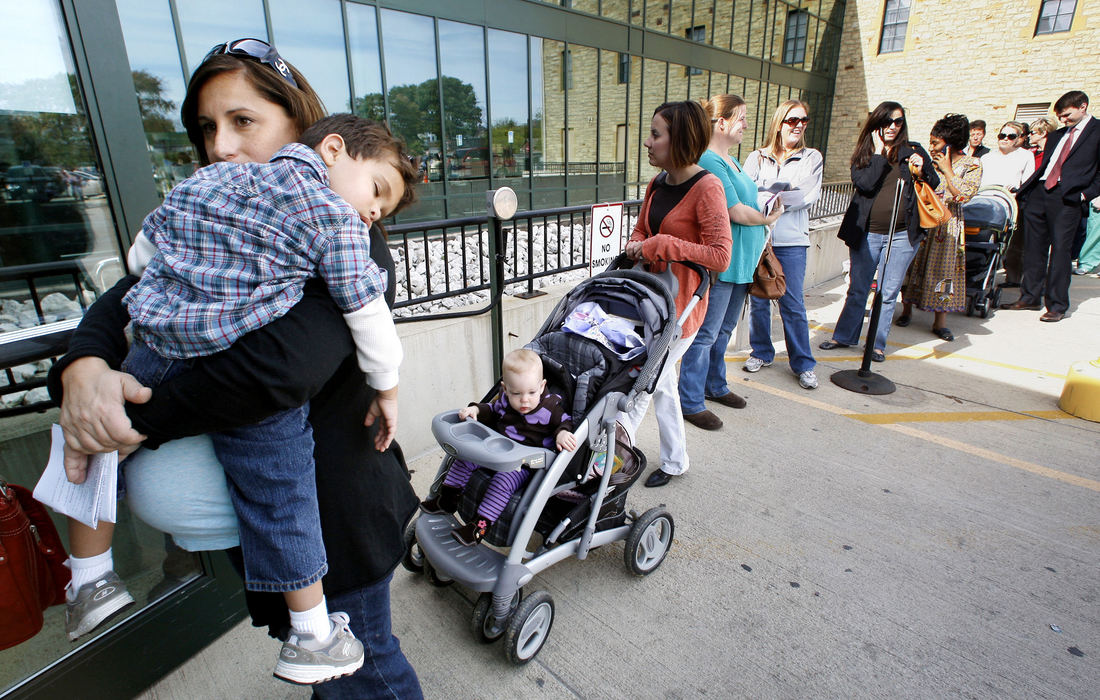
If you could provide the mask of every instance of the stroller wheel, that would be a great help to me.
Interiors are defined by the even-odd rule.
[[[988,298],[979,305],[978,309],[980,318],[985,319],[989,316],[989,309],[990,307]]]
[[[524,665],[536,656],[547,639],[553,623],[554,605],[551,594],[544,590],[539,590],[522,600],[506,627],[504,639],[506,657],[515,665]]]
[[[420,573],[424,570],[423,561],[423,555],[416,540],[415,533],[417,518],[413,518],[406,526],[403,537],[404,547],[404,554],[401,560],[402,566],[407,570],[413,573]]]
[[[672,516],[662,508],[651,508],[634,522],[625,542],[624,553],[625,564],[632,573],[638,576],[644,576],[655,570],[663,561],[671,546],[674,532],[674,524]]]
[[[974,316],[977,304],[976,303],[976,297],[969,297],[966,308],[966,316],[970,317]]]
[[[454,583],[453,579],[443,578],[429,561],[423,558],[423,571],[428,581],[432,586],[441,588],[449,586]]]
[[[492,615],[492,609],[493,597],[491,593],[484,593],[480,594],[474,606],[471,621],[471,628],[477,641],[486,644],[493,643],[502,637],[506,630],[508,622],[517,609],[522,598],[522,587],[514,595],[510,604],[509,617],[495,624]]]

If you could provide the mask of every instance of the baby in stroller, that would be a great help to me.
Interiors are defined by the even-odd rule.
[[[473,419],[523,444],[559,450],[576,450],[577,442],[572,430],[573,423],[560,395],[548,392],[541,357],[531,349],[519,349],[508,353],[503,360],[501,390],[495,399],[488,403],[472,404],[458,412],[462,420]],[[524,467],[513,471],[495,472],[477,510],[477,517],[451,533],[462,545],[471,546],[481,541],[489,527],[500,517],[510,498],[531,476],[530,468]],[[479,465],[457,458],[449,468],[438,495],[421,503],[421,510],[432,514],[455,513],[463,490]]]

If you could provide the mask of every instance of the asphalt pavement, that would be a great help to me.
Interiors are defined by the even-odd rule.
[[[1060,323],[1039,323],[1039,311],[997,311],[988,319],[951,315],[956,341],[944,342],[930,332],[931,315],[917,312],[910,327],[891,329],[887,361],[871,368],[896,383],[896,392],[879,397],[850,392],[829,382],[831,373],[859,367],[858,349],[816,351],[838,315],[845,291],[842,279],[807,292],[820,389],[802,390],[786,364],[778,318],[772,328],[780,354],[774,365],[752,375],[741,370],[746,351],[727,354],[729,385],[749,402],[743,411],[714,406],[726,426],[713,433],[687,426],[691,470],[661,489],[632,488],[628,505],[639,512],[664,503],[675,519],[675,537],[666,561],[651,575],[639,579],[626,571],[620,542],[598,549],[585,561],[567,560],[542,573],[524,591],[549,590],[556,606],[552,630],[539,656],[521,668],[507,662],[500,644],[480,644],[469,630],[474,595],[456,586],[435,588],[422,576],[397,569],[392,587],[394,628],[429,698],[1081,698],[1096,697],[1100,675],[1100,425],[1060,412],[1057,404],[1070,363],[1100,359],[1100,278],[1075,277],[1072,313]],[[268,676],[279,646],[244,622],[141,697],[146,698],[301,698],[309,691],[283,684]],[[433,452],[411,462],[418,493],[426,492],[442,454]],[[639,432],[639,446],[656,465],[656,426],[651,414]]]

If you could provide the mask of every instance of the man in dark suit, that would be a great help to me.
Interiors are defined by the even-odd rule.
[[[1055,103],[1054,110],[1064,127],[1048,135],[1042,162],[1033,175],[1021,185],[1017,197],[1022,202],[1027,233],[1025,243],[1023,273],[1020,299],[1001,308],[1039,310],[1042,306],[1045,282],[1045,312],[1039,319],[1045,322],[1059,322],[1068,310],[1073,240],[1090,200],[1100,195],[1100,123],[1088,114],[1088,96],[1080,91],[1069,91]]]
[[[983,145],[986,132],[986,122],[983,120],[974,120],[970,122],[970,137],[968,147],[965,152],[975,158],[979,158],[989,152],[989,148]]]

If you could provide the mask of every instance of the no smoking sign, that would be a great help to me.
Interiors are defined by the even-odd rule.
[[[593,205],[591,212],[589,237],[590,267],[590,273],[603,271],[623,250],[623,233],[622,229],[623,209],[623,203]]]

